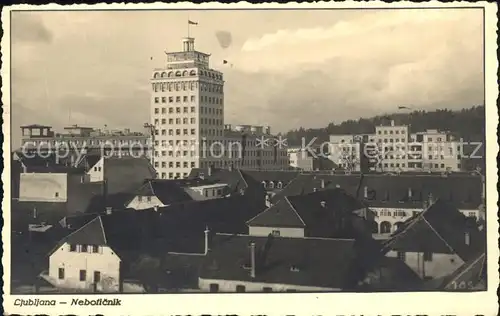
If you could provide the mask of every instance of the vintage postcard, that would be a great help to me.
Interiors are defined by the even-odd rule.
[[[302,4],[128,4],[13,6],[2,9],[3,191],[3,308],[7,314],[155,315],[497,315],[498,277],[497,106],[497,6],[492,3],[385,3],[376,1]]]

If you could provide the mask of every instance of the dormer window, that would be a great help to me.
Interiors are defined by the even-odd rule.
[[[274,182],[272,181],[269,182],[269,187],[270,189],[274,189]]]
[[[264,188],[267,188],[266,182],[264,181],[262,181],[262,184]]]
[[[281,181],[279,183],[278,181],[277,187],[278,189],[282,189],[283,185]]]

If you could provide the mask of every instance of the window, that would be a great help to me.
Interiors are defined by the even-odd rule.
[[[423,257],[424,257],[424,261],[427,262],[433,261],[432,260],[432,253],[430,252],[424,252]]]
[[[64,272],[65,272],[64,268],[59,268],[58,271],[58,278],[60,279],[64,279],[65,275]]]
[[[219,290],[219,285],[216,283],[212,283],[209,285],[210,291],[211,292],[218,292]]]
[[[280,231],[278,230],[273,230],[272,233],[273,236],[280,236]]]
[[[240,292],[245,292],[246,288],[245,286],[241,285],[237,285],[236,288],[236,292],[242,293]]]
[[[55,197],[59,197],[59,193],[57,192],[55,192]]]
[[[151,202],[151,196],[147,196],[147,202]]]
[[[87,245],[83,244],[85,245],[81,245],[81,252],[88,252],[88,245]]]
[[[184,96],[183,98],[183,102],[188,102],[188,96]]]
[[[403,261],[407,260],[406,259],[406,255],[405,252],[397,252],[397,258]]]
[[[195,102],[195,96],[191,96],[191,102]]]
[[[195,113],[195,107],[191,107],[191,113]]]
[[[100,271],[94,271],[94,283],[97,283],[101,281],[101,276]]]
[[[77,250],[77,249],[76,245],[72,244],[70,244],[70,250],[68,251],[72,252],[76,252]]]
[[[80,281],[85,281],[86,279],[86,270],[80,270],[79,273],[79,277]]]
[[[99,253],[99,246],[97,245],[93,245],[92,248],[92,252],[95,253]]]

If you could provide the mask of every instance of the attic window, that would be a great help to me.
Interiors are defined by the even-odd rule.
[[[283,185],[281,181],[279,183],[278,181],[277,188],[280,189],[284,186]]]
[[[77,248],[75,244],[70,244],[70,248],[69,251],[72,252],[76,252],[77,250]]]
[[[262,184],[265,189],[267,186],[265,181],[262,181]]]

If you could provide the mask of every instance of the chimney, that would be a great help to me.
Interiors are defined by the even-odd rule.
[[[321,188],[324,189],[325,187],[325,180],[323,179],[321,179]]]
[[[251,277],[254,278],[256,277],[256,263],[255,246],[255,242],[251,242],[250,244],[251,260]]]
[[[107,215],[111,215],[112,213],[112,207],[108,207],[110,206],[106,207],[106,213]]]
[[[470,244],[470,234],[469,232],[465,232],[465,243],[468,247]]]
[[[33,209],[33,218],[35,218],[36,220],[37,216],[37,210],[35,206]]]
[[[325,201],[321,201],[320,203],[322,208],[326,208],[326,202]]]
[[[434,199],[432,193],[429,193],[428,198],[428,204],[429,208],[434,202]]]
[[[209,247],[209,235],[210,231],[207,225],[206,228],[204,232],[205,234],[205,246],[204,255],[207,255],[209,250],[210,250]]]
[[[364,197],[365,199],[368,198],[368,188],[366,185],[364,188]]]
[[[213,169],[212,165],[209,165],[208,170],[208,175],[209,177],[212,176],[212,167]]]

